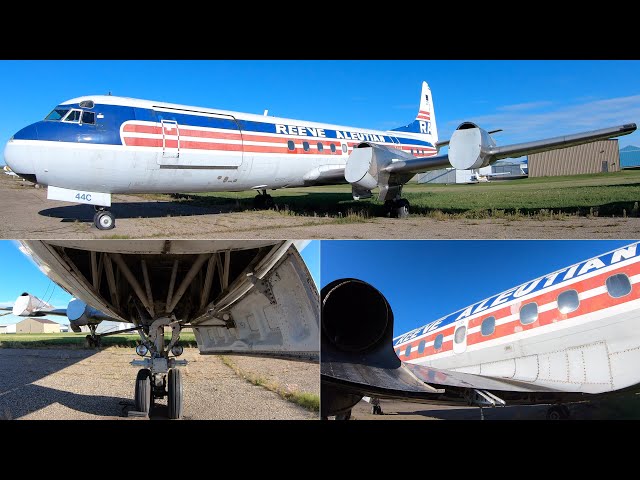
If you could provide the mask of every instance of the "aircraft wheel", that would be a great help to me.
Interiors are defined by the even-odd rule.
[[[566,420],[569,416],[569,411],[567,407],[563,405],[556,405],[549,408],[547,412],[547,420]]]
[[[264,197],[263,204],[265,209],[271,209],[275,206],[275,202],[271,196],[272,195],[265,195]]]
[[[136,410],[144,413],[149,414],[151,402],[151,373],[149,369],[140,369],[137,375],[135,387],[135,402]]]
[[[335,416],[335,420],[349,420],[351,417],[351,410],[350,408],[347,412],[340,414],[339,414]]]
[[[85,338],[85,346],[89,348],[93,348],[95,346],[93,338],[92,339],[91,335],[87,335]]]
[[[409,215],[409,209],[410,203],[405,199],[400,199],[396,200],[390,201],[385,202],[386,217],[394,218],[407,218]]]
[[[181,370],[173,368],[168,371],[168,401],[169,419],[179,419],[182,417],[183,409],[183,389],[181,375]]]
[[[400,219],[409,217],[409,206],[410,206],[409,202],[405,199],[400,199],[396,202],[395,209],[395,217]]]
[[[254,197],[254,208],[259,209],[264,209],[264,197],[266,196],[259,194]]]
[[[104,210],[106,211],[97,212],[94,218],[94,223],[98,229],[103,230],[107,230],[111,229],[115,227],[115,218],[111,212]]]

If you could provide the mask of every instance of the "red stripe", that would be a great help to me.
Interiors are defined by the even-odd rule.
[[[618,298],[613,298],[606,292],[581,301],[578,309],[567,314],[561,314],[557,308],[540,313],[536,321],[527,325],[522,325],[518,318],[505,324],[496,326],[494,333],[488,336],[483,336],[479,331],[467,336],[467,345],[472,345],[495,339],[580,316],[589,313],[596,312],[634,300],[640,299],[640,284],[632,284],[632,290],[628,295]],[[482,321],[489,317],[494,316],[496,321],[518,312],[523,303],[537,302],[539,306],[547,304],[556,300],[559,293],[574,289],[580,293],[604,286],[607,278],[612,275],[623,272],[630,277],[640,273],[640,262],[636,262],[628,266],[603,273],[568,286],[551,291],[526,300],[526,302],[517,302],[508,306],[469,321],[468,329],[481,325]],[[438,334],[442,333],[446,336],[453,334],[453,326],[411,342],[412,352],[409,357],[404,357],[404,352],[408,344],[404,344],[399,348],[403,361],[415,359],[446,351],[444,347],[436,352],[428,353],[429,348],[425,348],[423,354],[417,354],[417,348],[421,340],[432,341]]]

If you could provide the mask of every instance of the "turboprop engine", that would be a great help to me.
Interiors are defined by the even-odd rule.
[[[71,329],[76,333],[81,332],[81,326],[98,323],[104,320],[112,320],[114,319],[89,306],[79,299],[74,298],[70,300],[67,309],[67,316]]]
[[[476,169],[488,166],[494,159],[494,155],[489,151],[497,145],[488,132],[471,122],[464,122],[455,130],[449,142],[449,161],[453,167],[459,170],[463,170]]]

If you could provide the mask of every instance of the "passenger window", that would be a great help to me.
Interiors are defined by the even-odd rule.
[[[343,153],[347,153],[347,146],[346,144],[342,144],[342,149]]]
[[[88,112],[86,111],[82,113],[82,123],[85,124],[95,124],[95,113],[93,112]]]
[[[557,298],[558,309],[562,314],[566,314],[575,311],[579,307],[580,301],[576,290],[569,290],[559,294]]]
[[[608,292],[610,296],[614,298],[618,298],[626,295],[630,293],[631,289],[631,284],[629,279],[626,274],[616,274],[611,276],[606,279],[606,287]]]
[[[405,357],[409,357],[411,352],[411,345],[408,345],[406,348],[405,353]]]
[[[488,336],[493,334],[495,330],[495,317],[491,316],[484,319],[481,325],[481,332],[482,336]]]
[[[68,115],[64,118],[63,122],[74,123],[79,123],[81,114],[81,110],[72,110],[72,111],[68,113]]]
[[[69,110],[70,109],[63,109],[57,108],[59,109],[54,109],[46,118],[45,116],[45,120],[54,121],[60,121],[66,114]]]
[[[538,308],[537,303],[533,302],[524,305],[520,310],[520,320],[521,324],[525,325],[530,324],[536,321],[538,317]]]
[[[306,141],[304,141],[303,144],[303,150],[306,151],[304,152],[309,151],[310,147],[308,142]]]
[[[320,142],[317,143],[317,148],[319,152],[322,152],[323,150],[323,144]]]
[[[443,334],[438,334],[440,335],[437,335],[434,341],[434,347],[437,351],[438,350],[442,348],[443,340]]]
[[[287,143],[288,147],[288,150],[293,151],[295,150],[295,145],[293,141],[289,140]]]
[[[335,144],[330,144],[330,149],[332,153],[335,153],[336,152],[336,148]]]
[[[414,150],[415,149],[411,148],[410,151],[410,152],[413,156],[414,153]]]
[[[424,351],[426,343],[425,340],[422,340],[419,344],[418,349],[418,353],[422,354]]]
[[[465,338],[466,334],[466,328],[467,327],[463,326],[458,328],[455,332],[454,337],[454,342],[458,344],[463,342]]]

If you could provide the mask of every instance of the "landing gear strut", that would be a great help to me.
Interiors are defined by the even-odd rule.
[[[270,209],[274,207],[275,203],[273,199],[270,195],[266,193],[266,189],[262,189],[260,193],[254,197],[254,207],[257,209]]]
[[[397,198],[393,200],[389,200],[385,201],[384,205],[386,216],[393,218],[407,218],[409,215],[409,207],[410,205],[407,199],[401,198]]]
[[[98,335],[96,335],[97,324],[89,324],[88,326],[90,330],[90,335],[85,336],[85,341],[86,345],[90,348],[97,347],[101,346],[101,337]]]
[[[98,229],[103,230],[107,230],[115,228],[115,218],[113,214],[105,207],[94,206],[95,212],[93,220],[94,224]]]
[[[569,408],[565,405],[555,405],[550,407],[547,411],[546,419],[551,420],[565,420],[570,418],[570,412]]]
[[[148,334],[143,333],[142,329],[138,330],[143,342],[136,349],[139,355],[148,356],[141,360],[133,360],[130,364],[141,366],[136,379],[135,392],[135,402],[137,411],[148,415],[155,399],[168,397],[168,415],[170,419],[181,419],[183,412],[183,386],[181,372],[176,367],[188,364],[185,360],[177,360],[169,357],[170,352],[176,356],[182,354],[182,349],[178,344],[181,326],[174,316],[169,317],[159,317],[148,328]],[[172,335],[169,344],[165,346],[164,331],[165,326],[172,328]]]

